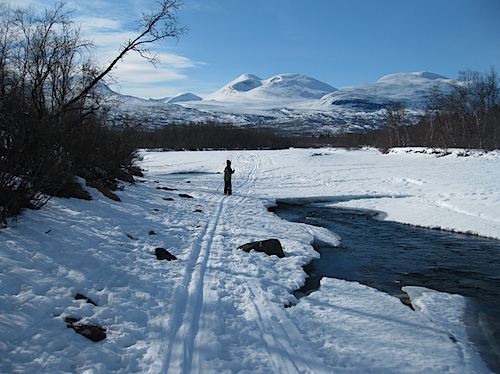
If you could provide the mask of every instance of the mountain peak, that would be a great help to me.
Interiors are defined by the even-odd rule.
[[[301,74],[291,73],[287,74],[283,74],[277,75],[263,82],[269,86],[292,87],[296,88],[301,87],[305,90],[309,91],[311,97],[315,97],[318,96],[311,91],[320,91],[323,95],[337,90],[336,88],[329,85],[325,83]],[[309,95],[300,95],[304,97],[309,97]]]
[[[252,74],[244,74],[234,80],[224,87],[223,89],[227,88],[229,91],[240,92],[247,92],[253,89],[262,85],[262,79]]]
[[[185,93],[177,95],[164,101],[166,103],[173,103],[189,101],[200,101],[203,99],[202,98],[192,93],[188,92],[189,93]]]
[[[444,79],[448,80],[449,78],[441,75],[425,71],[420,72],[400,73],[389,74],[383,77],[378,80],[378,82],[386,82],[405,81],[419,79],[436,80],[440,79]]]

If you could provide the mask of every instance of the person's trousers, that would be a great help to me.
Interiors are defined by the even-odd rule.
[[[231,195],[232,193],[232,188],[231,181],[225,181],[224,186],[224,194]]]

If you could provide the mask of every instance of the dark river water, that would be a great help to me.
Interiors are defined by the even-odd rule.
[[[467,306],[464,318],[470,337],[489,368],[496,373],[500,373],[500,241],[474,236],[421,228],[385,221],[376,220],[377,212],[326,207],[320,204],[294,205],[280,203],[272,211],[282,218],[290,221],[325,227],[341,237],[342,245],[338,247],[315,247],[322,256],[305,267],[310,277],[306,287],[310,289],[318,286],[320,277],[329,277],[355,281],[378,289],[393,295],[401,295],[403,286],[420,286],[444,292],[463,295],[467,300]]]

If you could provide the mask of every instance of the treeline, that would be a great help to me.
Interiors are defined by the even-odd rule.
[[[385,123],[383,129],[361,134],[341,134],[331,139],[331,144],[338,146],[349,146],[370,145],[383,149],[405,146],[421,146],[441,148],[461,148],[491,150],[500,148],[500,87],[497,73],[493,69],[488,73],[481,73],[469,71],[461,72],[458,79],[449,90],[444,90],[440,87],[436,87],[435,92],[429,98],[425,115],[421,116],[415,125],[411,124],[407,110],[402,103],[395,103],[390,107],[386,109]]]
[[[201,123],[173,124],[153,129],[144,129],[136,128],[135,139],[136,148],[159,148],[173,150],[220,149],[279,149],[293,146],[297,147],[310,145],[310,138],[303,139],[299,137],[291,137],[279,136],[270,128],[242,126],[236,126],[232,124],[223,124],[211,121]]]
[[[473,148],[488,150],[497,149],[500,145],[500,90],[499,79],[495,70],[491,69],[490,73],[483,73],[469,71],[461,72],[458,82],[453,85],[452,91],[448,94],[436,93],[430,100],[427,113],[415,128],[414,142],[446,148],[450,147]]]

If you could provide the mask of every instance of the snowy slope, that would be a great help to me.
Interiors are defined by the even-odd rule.
[[[358,283],[325,278],[320,289],[299,301],[290,293],[306,280],[302,266],[318,255],[310,244],[315,240],[338,245],[339,237],[321,228],[284,221],[266,210],[278,198],[326,199],[336,204],[377,209],[388,213],[388,218],[403,222],[468,231],[500,238],[499,154],[437,157],[431,154],[401,150],[385,155],[371,149],[358,151],[299,149],[278,151],[175,152],[142,152],[140,164],[146,177],[118,192],[122,202],[108,200],[91,188],[93,201],[53,198],[40,211],[27,211],[0,234],[0,372],[5,373],[258,373],[489,373],[470,343],[462,321],[463,297],[412,287],[405,288],[419,308],[416,312],[403,305],[398,299]],[[269,238],[280,238],[287,256],[282,259],[255,252],[247,253],[237,250],[239,244]],[[107,328],[107,338],[96,344],[66,327],[65,317],[73,317]],[[224,196],[220,190],[225,159],[234,160],[234,196]],[[166,248],[179,259],[171,262],[155,260],[154,248]],[[74,298],[78,292],[94,300],[96,306]],[[193,198],[180,198],[181,192]]]
[[[319,102],[317,108],[327,109],[333,105],[349,108],[355,108],[359,110],[374,111],[382,109],[394,102],[401,102],[409,109],[424,109],[428,98],[437,88],[446,89],[453,81],[443,76],[427,72],[416,72],[414,73],[400,73],[388,75],[380,79],[376,82],[348,88],[344,88],[323,97]]]
[[[224,99],[236,95],[243,93],[248,92],[262,85],[262,79],[252,74],[244,74],[229,83],[213,93],[205,97],[206,100],[211,100]]]
[[[168,99],[163,102],[171,104],[174,103],[188,101],[201,101],[202,99],[201,97],[196,95],[192,93],[183,93],[185,94],[180,94]]]

